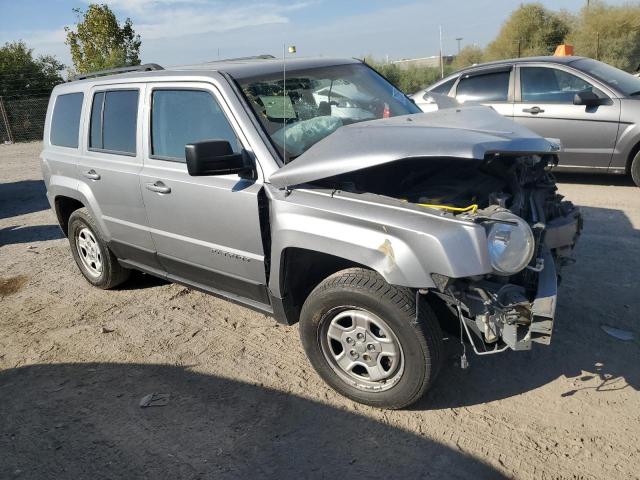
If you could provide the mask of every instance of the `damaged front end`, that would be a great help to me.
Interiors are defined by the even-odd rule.
[[[496,152],[486,154],[484,160],[445,157],[408,159],[322,180],[323,185],[343,191],[375,193],[400,199],[438,214],[482,225],[487,235],[487,249],[492,271],[482,275],[464,278],[451,278],[434,272],[431,277],[437,288],[421,291],[437,296],[451,313],[459,320],[461,334],[467,337],[478,355],[502,352],[509,348],[513,350],[529,350],[534,343],[550,344],[556,305],[557,286],[562,267],[573,262],[572,252],[582,228],[582,218],[578,209],[557,193],[556,183],[551,170],[557,161],[556,153],[529,154]]]
[[[582,228],[582,218],[578,209],[558,194],[554,179],[550,170],[557,160],[554,154],[520,156],[495,154],[488,155],[478,169],[478,182],[467,194],[465,201],[477,202],[478,208],[457,216],[483,225],[487,232],[487,245],[493,269],[492,273],[472,278],[453,279],[437,274],[431,275],[438,290],[434,292],[459,320],[461,330],[468,338],[477,354],[497,353],[509,348],[513,350],[529,350],[534,342],[548,345],[551,339],[556,303],[557,287],[562,267],[573,262],[571,254]],[[503,181],[501,188],[483,192],[477,190],[485,175]],[[508,256],[506,269],[494,255]],[[429,202],[442,202],[443,198],[429,198]],[[517,242],[510,252],[509,242]]]

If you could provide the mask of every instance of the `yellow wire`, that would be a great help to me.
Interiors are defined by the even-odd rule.
[[[478,208],[478,204],[473,204],[466,207],[452,207],[444,205],[424,204],[420,203],[419,206],[430,208],[441,209],[448,211],[455,212],[468,212],[475,213]]]

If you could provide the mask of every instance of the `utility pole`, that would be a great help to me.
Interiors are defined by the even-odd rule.
[[[442,27],[443,26],[439,25],[439,34],[440,54],[440,62],[441,74],[441,78],[444,78],[444,68],[443,57],[442,36]]]
[[[461,42],[463,39],[463,37],[457,37],[456,39],[458,46],[458,55],[460,54],[461,48]]]

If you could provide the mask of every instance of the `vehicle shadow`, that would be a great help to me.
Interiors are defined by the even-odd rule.
[[[129,278],[122,284],[115,288],[117,290],[124,290],[129,291],[147,289],[166,285],[172,283],[167,280],[136,270],[132,270]]]
[[[65,237],[58,225],[36,225],[34,226],[26,226],[22,227],[16,226],[11,226],[3,228],[0,228],[0,246],[22,243],[27,243],[60,239]]]
[[[50,207],[46,197],[46,188],[43,180],[23,180],[10,183],[0,183],[0,219],[8,218],[49,209]]]
[[[0,430],[0,449],[3,453],[0,472],[2,478],[139,478],[342,478],[355,475],[359,478],[455,478],[498,479],[507,477],[479,460],[431,440],[354,413],[289,394],[229,379],[198,373],[185,368],[162,365],[90,363],[78,364],[33,365],[0,372]],[[167,405],[142,408],[138,404],[145,395],[156,392],[170,395]]]
[[[640,296],[638,290],[640,275],[640,231],[635,229],[625,214],[621,210],[587,207],[580,207],[586,223],[575,253],[576,264],[564,268],[560,287],[552,342],[550,346],[536,345],[528,352],[507,352],[493,356],[477,357],[466,347],[471,367],[464,371],[457,366],[461,350],[458,338],[451,337],[447,344],[447,362],[431,392],[413,408],[433,409],[475,405],[525,393],[563,377],[571,380],[571,386],[558,393],[559,396],[579,396],[584,389],[602,392],[623,389],[640,390],[640,364],[637,360],[640,353],[640,332],[637,322],[640,311]],[[622,341],[606,334],[602,329],[602,324],[633,332],[634,341]]]

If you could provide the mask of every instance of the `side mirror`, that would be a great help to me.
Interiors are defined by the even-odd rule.
[[[583,105],[589,107],[601,105],[608,103],[608,99],[604,99],[597,96],[593,91],[589,90],[585,90],[577,93],[574,96],[573,105]]]
[[[223,175],[249,172],[252,169],[246,165],[244,153],[234,153],[230,143],[225,140],[208,140],[185,145],[185,153],[188,172],[190,176],[217,175]]]

